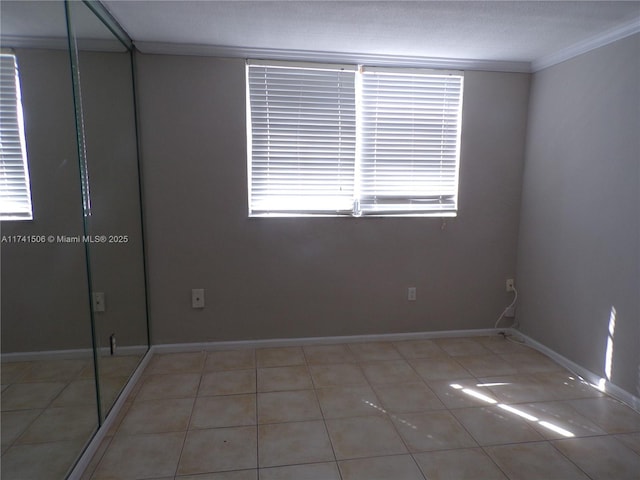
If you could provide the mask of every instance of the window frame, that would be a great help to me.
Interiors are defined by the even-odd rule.
[[[0,115],[3,127],[2,137],[14,137],[10,140],[3,142],[1,137],[0,142],[4,144],[0,153],[0,185],[3,190],[0,194],[0,221],[26,221],[33,220],[33,208],[27,152],[24,118],[18,62],[14,52],[1,50],[0,55],[0,60],[2,67],[2,77],[10,76],[5,70],[13,70],[13,82],[1,78],[2,91],[0,95],[3,101],[15,101],[15,110],[11,104],[9,113],[4,108]],[[20,160],[11,157],[16,157],[19,143]],[[19,199],[11,201],[4,199],[11,196]],[[11,195],[9,191],[14,189],[20,193]],[[12,67],[7,66],[12,61]],[[9,94],[5,90],[9,88]]]
[[[457,217],[458,207],[462,114],[464,93],[464,71],[414,68],[386,67],[375,67],[359,65],[324,64],[301,62],[258,60],[246,60],[246,99],[248,212],[250,217],[311,217],[315,216],[350,217]],[[352,208],[345,210],[322,209],[310,210],[291,208],[272,211],[257,210],[253,208],[252,198],[254,142],[252,132],[254,125],[252,97],[251,67],[296,68],[341,68],[353,72],[355,83],[355,100],[354,111],[356,119],[356,144],[353,163],[353,197]],[[364,119],[363,106],[363,77],[372,73],[382,75],[386,74],[424,79],[428,82],[437,77],[444,79],[442,83],[448,85],[453,76],[458,83],[456,97],[445,96],[435,102],[445,103],[454,98],[454,147],[447,150],[454,157],[444,162],[440,159],[440,164],[446,164],[450,175],[448,201],[443,202],[444,194],[429,194],[399,197],[401,201],[397,203],[400,207],[381,207],[371,208],[370,203],[364,210],[361,205],[363,180]],[[436,124],[444,131],[451,125],[443,123],[430,122],[429,126]],[[426,137],[418,137],[418,141],[424,142]],[[440,147],[440,158],[445,149]],[[444,184],[431,181],[435,185],[440,186]],[[421,162],[431,162],[422,157]],[[412,140],[411,147],[417,144]],[[419,97],[420,101],[428,97]],[[384,196],[378,192],[377,197]],[[443,171],[441,165],[440,178]],[[431,206],[427,205],[431,199]],[[435,203],[440,206],[434,208]],[[413,120],[412,126],[417,122]]]

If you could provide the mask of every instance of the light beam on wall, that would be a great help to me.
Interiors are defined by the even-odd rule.
[[[607,380],[611,381],[612,368],[612,364],[614,345],[614,338],[616,323],[616,318],[617,314],[616,310],[614,306],[612,306],[610,311],[610,315],[608,329],[608,334],[606,351],[605,356],[605,375]]]

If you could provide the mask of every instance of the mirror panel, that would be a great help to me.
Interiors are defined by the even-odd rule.
[[[2,394],[2,441],[1,478],[64,478],[99,426],[95,384],[86,251],[79,239],[84,234],[70,61],[67,45],[64,2],[11,2],[3,0],[0,31],[3,53],[15,55],[19,74],[33,213],[33,220],[1,222],[1,264]],[[3,77],[12,73],[3,67]]]

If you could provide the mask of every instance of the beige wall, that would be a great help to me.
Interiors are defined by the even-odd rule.
[[[612,307],[617,310],[613,355],[612,382],[636,396],[640,395],[640,152],[640,35],[635,35],[536,73],[533,77],[518,256],[518,280],[521,291],[518,314],[523,330],[537,340],[582,366],[604,377],[608,330]]]
[[[139,55],[138,62],[143,168],[153,343],[164,343],[490,328],[510,298],[504,291],[504,279],[514,274],[529,83],[528,74],[467,72],[465,79],[459,214],[442,229],[439,218],[247,218],[245,94],[244,61],[235,59]],[[191,288],[206,288],[206,309],[197,311],[190,307]],[[417,286],[417,302],[407,302],[407,286]]]

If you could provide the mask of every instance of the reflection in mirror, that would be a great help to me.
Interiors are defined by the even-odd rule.
[[[102,417],[106,415],[147,349],[147,323],[141,213],[138,166],[135,107],[131,52],[94,13],[84,2],[69,2],[68,7],[69,26],[74,72],[79,72],[76,85],[76,113],[79,126],[79,151],[84,193],[84,216],[86,232],[94,241],[86,244],[89,259],[90,285],[93,297],[93,315],[98,361],[98,374]]]
[[[89,293],[85,251],[81,243],[72,241],[83,234],[83,224],[70,63],[67,47],[65,11],[63,2],[15,2],[3,0],[0,30],[2,54],[14,56],[19,76],[20,98],[3,99],[1,112],[3,129],[0,183],[3,202],[14,187],[15,167],[7,166],[17,148],[9,150],[4,127],[10,124],[5,115],[17,116],[17,109],[7,109],[7,102],[22,102],[26,163],[25,179],[31,194],[33,220],[2,220],[1,267],[2,437],[1,478],[6,479],[64,478],[99,426],[91,331]],[[15,81],[14,69],[3,62],[1,75],[3,96],[8,82]]]
[[[102,8],[92,2],[34,1],[3,1],[0,21],[2,121],[0,171],[2,363],[2,479],[63,479],[69,474],[148,348],[146,298],[131,52],[112,32],[95,14]],[[30,194],[32,212],[6,213],[18,191]]]

